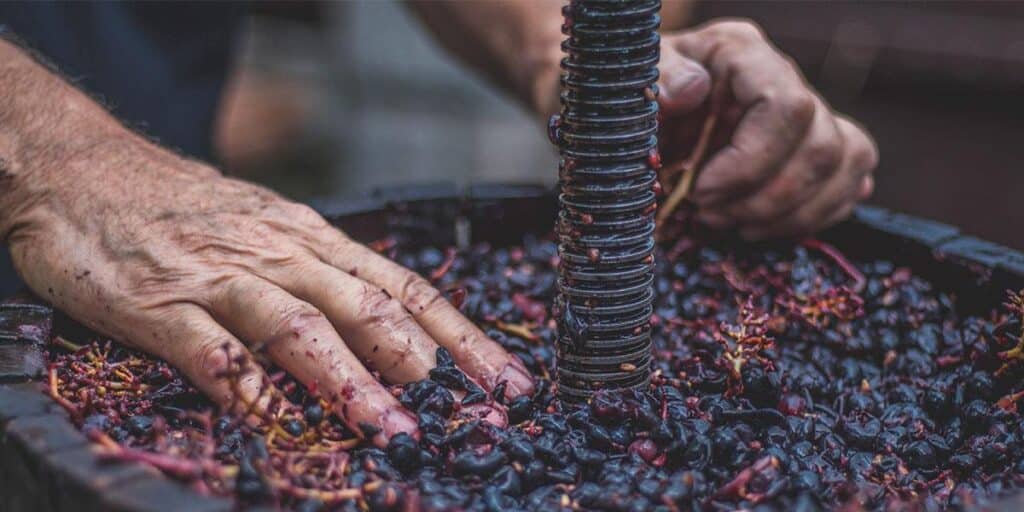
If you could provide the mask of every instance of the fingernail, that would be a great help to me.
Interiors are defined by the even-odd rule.
[[[418,423],[415,417],[406,411],[398,409],[392,409],[386,412],[382,420],[382,433],[389,439],[393,436],[399,433],[407,433],[418,438]]]
[[[514,355],[496,379],[496,383],[507,382],[506,393],[506,398],[514,398],[518,396],[533,394],[534,386],[533,380],[521,362]]]
[[[504,412],[494,407],[484,404],[473,404],[475,405],[466,406],[461,409],[461,413],[476,419],[480,419],[499,427],[503,427],[507,426],[507,417]]]

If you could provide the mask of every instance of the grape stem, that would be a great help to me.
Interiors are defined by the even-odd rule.
[[[1000,359],[1006,362],[996,371],[996,375],[1001,375],[1008,370],[1012,361],[1024,361],[1024,329],[1023,327],[1018,337],[1016,345],[1010,349],[997,354]],[[1017,314],[1024,323],[1024,290],[1017,292],[1009,292],[1009,300],[1004,306],[1013,313]]]
[[[840,252],[837,248],[818,239],[814,238],[805,238],[800,242],[804,247],[821,252],[834,261],[848,276],[854,280],[853,290],[858,293],[862,291],[866,284],[866,279],[862,272]]]
[[[690,194],[700,170],[700,166],[705,158],[710,142],[711,137],[718,123],[725,86],[729,80],[722,80],[714,86],[711,95],[710,111],[702,126],[698,139],[689,157],[670,167],[666,168],[663,172],[667,179],[677,174],[682,174],[664,204],[659,210],[656,220],[657,225],[661,226]]]

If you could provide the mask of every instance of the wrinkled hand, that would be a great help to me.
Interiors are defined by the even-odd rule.
[[[33,289],[78,320],[103,333],[163,358],[184,372],[196,386],[222,404],[236,403],[235,398],[266,405],[267,393],[260,393],[266,375],[256,364],[240,379],[239,398],[221,376],[230,363],[225,347],[239,355],[255,344],[264,346],[269,359],[334,403],[335,412],[354,428],[365,422],[383,429],[374,439],[379,445],[396,432],[416,432],[417,420],[371,375],[370,368],[394,384],[427,378],[439,346],[447,347],[460,367],[488,391],[504,380],[510,397],[532,392],[532,381],[522,364],[466,319],[424,279],[346,237],[306,206],[290,202],[259,186],[223,177],[213,169],[177,157],[147,144],[131,144],[108,149],[103,156],[80,157],[61,170],[58,183],[23,207],[11,230],[10,247],[18,271]],[[503,412],[479,405],[474,412],[500,424]]]
[[[744,237],[754,239],[805,234],[826,227],[848,216],[855,204],[871,194],[873,187],[872,173],[878,161],[877,151],[868,134],[851,120],[832,111],[820,96],[808,86],[796,66],[768,42],[759,28],[746,21],[715,21],[686,32],[663,36],[659,101],[662,108],[661,148],[666,169],[687,157],[711,108],[717,111],[719,121],[690,198],[698,205],[698,219],[715,228],[736,228]],[[711,100],[712,87],[722,87],[719,101]]]

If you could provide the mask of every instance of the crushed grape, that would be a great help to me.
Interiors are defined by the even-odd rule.
[[[326,412],[330,404],[270,367],[295,409],[282,408],[258,428],[217,411],[164,363],[107,342],[95,341],[76,351],[52,348],[49,391],[110,458],[147,462],[203,492],[234,496],[241,504],[270,503],[296,510],[813,510],[846,506],[853,510],[959,509],[992,501],[1024,486],[1024,426],[1016,406],[1022,390],[1024,298],[1013,294],[1005,307],[984,317],[959,317],[953,299],[908,270],[884,261],[841,264],[812,245],[760,248],[697,246],[656,259],[653,380],[648,390],[599,394],[583,405],[558,402],[552,381],[558,315],[537,306],[552,304],[557,268],[555,243],[527,236],[521,247],[499,249],[480,244],[463,251],[381,244],[393,259],[426,275],[437,274],[437,285],[458,300],[461,310],[525,363],[540,381],[534,395],[503,402],[511,426],[501,428],[462,416],[452,390],[467,393],[461,404],[496,401],[469,381],[444,352],[429,379],[394,388],[402,403],[418,415],[422,439],[398,434],[384,450],[373,447]]]

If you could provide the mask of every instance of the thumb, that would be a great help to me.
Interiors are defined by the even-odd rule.
[[[707,70],[698,62],[682,55],[676,49],[663,44],[660,66],[659,91],[659,100],[660,106],[665,115],[683,114],[692,111],[704,103],[708,96],[711,88],[711,79]]]

